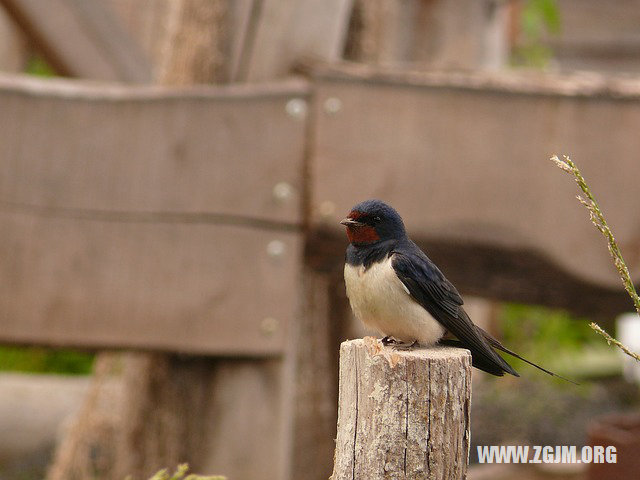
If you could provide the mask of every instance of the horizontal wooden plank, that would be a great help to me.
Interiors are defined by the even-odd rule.
[[[41,213],[0,210],[0,284],[0,342],[103,348],[134,348],[223,355],[277,355],[283,352],[287,328],[296,312],[301,241],[298,233],[228,225],[124,222],[69,218]]]
[[[344,62],[331,64],[303,62],[299,67],[314,77],[315,81],[329,81],[405,87],[414,87],[420,89],[477,91],[481,93],[514,94],[541,96],[572,97],[620,99],[640,99],[640,83],[636,77],[623,74],[619,75],[607,75],[594,72],[574,72],[569,74],[549,73],[538,71],[506,71],[502,72],[427,70],[421,69],[376,67],[364,64]]]
[[[640,273],[640,223],[636,211],[640,196],[635,180],[640,177],[640,165],[636,160],[640,145],[637,127],[640,122],[640,80],[577,75],[570,77],[441,73],[393,73],[346,66],[318,70],[312,176],[315,180],[312,200],[318,224],[324,225],[337,235],[343,235],[337,222],[355,203],[374,196],[389,201],[404,216],[410,232],[421,241],[499,247],[497,251],[531,251],[584,282],[610,288],[621,288],[601,235],[590,224],[586,210],[575,200],[576,188],[571,179],[547,160],[553,153],[569,154],[578,162],[601,204],[637,278]],[[477,286],[482,287],[482,272],[477,272]],[[501,268],[497,259],[492,267]]]
[[[51,64],[62,74],[78,77],[139,83],[148,83],[152,80],[151,64],[149,60],[121,22],[101,0],[0,0],[6,10],[20,26],[26,35],[39,49]]]
[[[179,89],[36,79],[17,76],[0,76],[0,201],[7,204],[83,211],[185,213],[233,215],[292,224],[301,223],[301,197],[305,135],[305,111],[308,95],[307,83],[301,80],[288,80],[282,83],[240,87],[199,87]]]
[[[640,3],[636,0],[612,3],[595,0],[559,0],[557,4],[561,26],[560,31],[552,34],[546,34],[541,42],[552,50],[554,62],[564,71],[581,70],[640,73],[640,40],[637,27],[640,20]]]

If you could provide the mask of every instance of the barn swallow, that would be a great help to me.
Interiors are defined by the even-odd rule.
[[[392,207],[379,200],[368,200],[354,206],[348,216],[340,222],[344,226],[350,243],[347,249],[344,273],[347,295],[355,316],[366,325],[382,333],[384,344],[396,343],[396,347],[409,348],[416,344],[429,346],[438,342],[468,349],[471,353],[473,366],[496,376],[507,374],[520,376],[494,349],[507,353],[553,376],[563,378],[523,358],[505,347],[488,333],[473,323],[463,308],[463,299],[454,286],[428,257],[407,235],[402,218]],[[442,339],[446,334],[454,335],[457,339]]]

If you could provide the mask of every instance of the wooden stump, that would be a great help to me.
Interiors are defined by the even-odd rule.
[[[466,477],[470,439],[469,421],[471,389],[471,355],[467,350],[441,346],[404,351],[382,346],[381,342],[371,337],[341,343],[340,366],[338,427],[332,480],[361,479],[462,479]]]

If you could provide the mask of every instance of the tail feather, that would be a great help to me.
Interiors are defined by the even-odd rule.
[[[472,357],[472,362],[473,366],[496,376],[501,376],[508,373],[514,376],[519,376],[517,372],[507,363],[505,359],[494,350],[482,333],[470,319],[464,309],[459,308],[458,313],[459,317],[457,322],[452,322],[451,326],[458,326],[454,329],[450,328],[450,332],[457,337],[460,347],[470,350]],[[457,345],[453,341],[450,345]]]
[[[496,339],[487,332],[480,327],[476,326],[477,329],[492,347],[497,349],[514,357],[519,359],[532,366],[550,375],[571,383],[576,385],[580,385],[574,381],[561,376],[534,363],[507,348],[503,345]]]
[[[472,366],[486,372],[498,376],[503,376],[505,372],[517,377],[521,376],[499,355],[495,354],[502,362],[498,363],[493,359],[484,354],[480,354],[480,352],[475,352],[473,347],[457,339],[446,338],[440,340],[440,344],[469,349],[472,355]],[[556,377],[573,384],[580,385],[575,381],[568,379],[534,363],[514,352],[503,345],[496,339],[480,327],[476,326],[478,332],[491,348],[494,348],[514,357],[542,371],[551,376]]]
[[[497,361],[492,357],[477,351],[474,347],[457,339],[446,338],[439,341],[440,345],[441,344],[470,350],[472,358],[472,366],[486,372],[496,376],[502,376],[506,373],[519,377],[520,375],[499,355],[495,353],[495,357],[500,358],[501,362]]]

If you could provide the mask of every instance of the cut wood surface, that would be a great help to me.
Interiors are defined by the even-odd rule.
[[[397,478],[410,479],[462,479],[466,477],[470,439],[469,422],[471,390],[471,354],[466,350],[447,347],[437,347],[401,351],[382,346],[380,341],[371,337],[344,342],[340,350],[340,366],[338,428],[334,469],[332,480],[379,479]]]
[[[640,81],[608,78],[595,75],[500,75],[429,72],[395,72],[347,65],[320,67],[316,71],[317,90],[312,171],[314,182],[312,201],[316,222],[343,237],[338,222],[357,201],[373,197],[384,199],[396,207],[406,221],[409,233],[419,241],[485,245],[507,253],[511,250],[533,252],[561,271],[594,285],[619,290],[620,284],[602,239],[575,198],[576,186],[547,159],[554,153],[569,154],[579,164],[605,212],[633,272],[640,273],[640,222],[635,212],[640,196],[634,182],[640,175],[636,154],[640,149],[637,126],[640,122]],[[478,273],[474,292],[487,287],[487,279]]]
[[[150,83],[152,74],[150,62],[124,26],[101,0],[0,0],[2,5],[31,41],[37,46],[48,62],[62,74],[78,77],[138,83]]]

